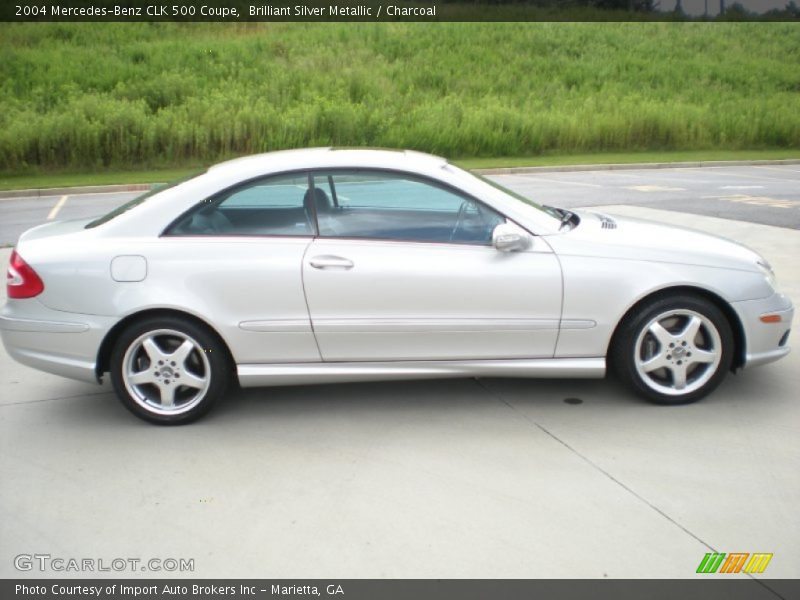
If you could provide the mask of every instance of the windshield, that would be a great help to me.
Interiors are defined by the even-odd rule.
[[[476,178],[498,190],[530,206],[537,209],[554,218],[561,220],[562,216],[559,211],[551,207],[542,205],[501,185],[494,181],[474,172],[467,171],[448,163],[447,168],[464,175]]]
[[[197,172],[168,184],[155,185],[148,191],[127,202],[106,214],[88,223],[85,227],[87,229],[96,227],[105,223],[145,202],[149,198],[161,192],[185,182],[205,173],[205,171]]]

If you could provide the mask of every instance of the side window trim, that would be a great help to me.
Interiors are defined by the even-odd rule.
[[[315,240],[319,236],[320,232],[316,204],[317,203],[312,200],[310,214],[307,216],[311,219],[312,236]],[[310,170],[306,170],[307,181],[308,189],[307,193],[310,193],[312,199],[315,197],[315,191],[314,178],[312,173]]]
[[[339,208],[338,198],[335,187],[333,176],[329,174],[328,177],[328,183],[330,187],[332,196],[332,200],[335,208]]]

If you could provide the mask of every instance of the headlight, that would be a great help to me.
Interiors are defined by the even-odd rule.
[[[772,288],[776,290],[777,283],[775,274],[771,266],[767,261],[762,258],[756,262],[758,266],[764,275],[767,281]]]

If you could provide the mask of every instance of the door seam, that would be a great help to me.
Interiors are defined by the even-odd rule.
[[[309,321],[314,341],[318,351],[319,358],[319,362],[325,362],[324,358],[322,354],[310,309],[306,287],[305,279],[306,267],[306,257],[310,249],[317,239],[315,236],[306,247],[302,256],[300,266],[301,284],[303,291],[303,295]]]

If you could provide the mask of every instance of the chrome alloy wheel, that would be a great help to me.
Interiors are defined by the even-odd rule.
[[[188,412],[202,401],[208,390],[211,379],[211,367],[202,346],[185,333],[170,329],[159,329],[144,333],[129,345],[123,357],[122,374],[124,386],[134,401],[151,413],[162,415],[175,415]]]
[[[639,333],[634,348],[636,369],[643,382],[652,389],[663,394],[677,396],[691,393],[706,384],[716,373],[722,358],[722,340],[719,332],[710,319],[695,311],[679,309],[666,311],[653,318]]]

